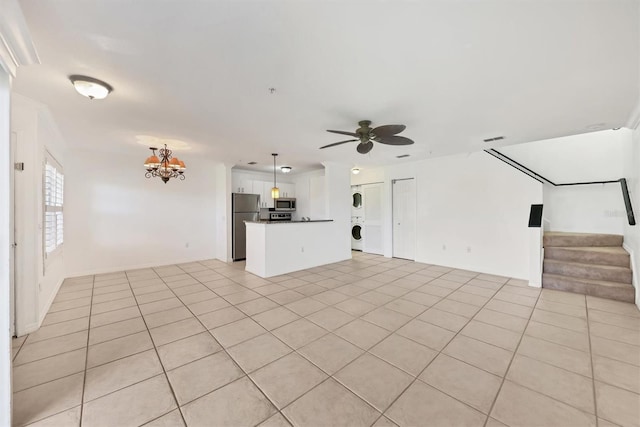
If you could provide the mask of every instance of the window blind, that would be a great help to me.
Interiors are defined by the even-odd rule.
[[[64,176],[61,166],[47,153],[44,170],[44,181],[43,185],[44,195],[44,240],[45,258],[54,252],[64,243],[64,216],[63,212],[64,198]]]

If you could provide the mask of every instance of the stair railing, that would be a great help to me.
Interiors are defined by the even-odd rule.
[[[544,177],[518,162],[502,153],[494,149],[486,149],[485,152],[500,160],[530,177],[544,184],[546,183],[555,187],[570,186],[584,185],[603,184],[620,183],[628,221],[629,225],[635,226],[636,222],[632,206],[627,184],[626,178],[621,178],[617,180],[583,182],[563,183],[555,183]]]

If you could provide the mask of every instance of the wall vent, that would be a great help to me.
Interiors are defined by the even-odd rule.
[[[482,140],[485,142],[492,142],[502,140],[506,138],[503,136],[496,136],[498,137],[489,138]]]

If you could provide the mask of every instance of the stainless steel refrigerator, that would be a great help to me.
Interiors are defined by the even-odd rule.
[[[259,195],[255,194],[232,193],[232,197],[232,257],[234,261],[246,259],[246,227],[244,221],[259,221]]]

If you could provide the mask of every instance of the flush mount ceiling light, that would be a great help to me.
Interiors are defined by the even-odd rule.
[[[292,169],[290,166],[282,166],[281,169],[282,172],[286,174],[286,173],[290,173]]]
[[[164,148],[158,149],[155,147],[150,147],[153,153],[152,155],[146,159],[144,165],[147,171],[145,174],[145,178],[160,177],[165,184],[169,181],[170,178],[178,178],[181,180],[185,180],[184,172],[186,169],[184,162],[175,157],[172,156],[172,151],[168,149],[166,143]],[[155,154],[157,149],[158,151],[159,157]]]
[[[352,170],[352,174],[356,175],[360,173],[360,169],[356,168],[353,168]]]
[[[109,84],[94,78],[80,75],[73,75],[68,77],[78,93],[91,99],[103,99],[114,89]]]
[[[271,195],[273,199],[278,199],[280,194],[279,189],[276,184],[276,157],[279,155],[276,153],[272,153],[274,165],[274,185],[272,189],[271,190]]]

